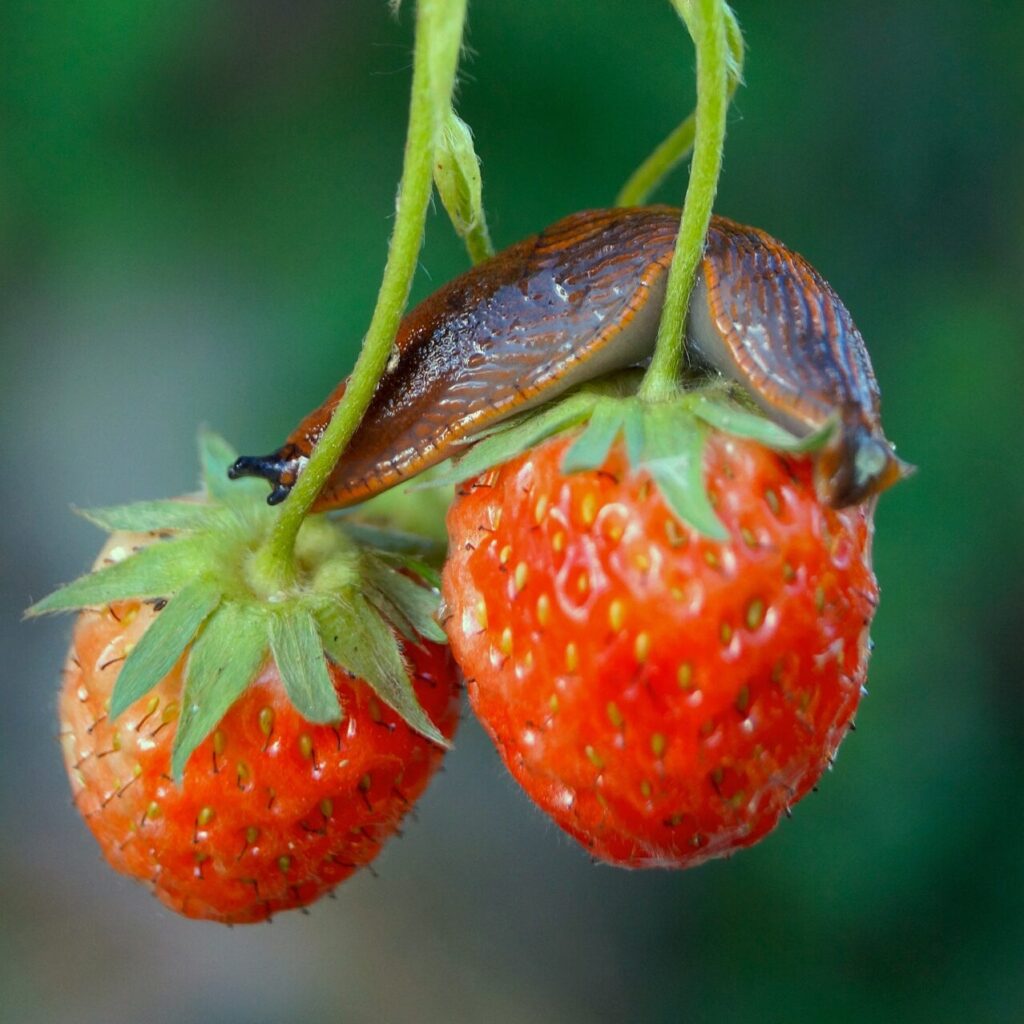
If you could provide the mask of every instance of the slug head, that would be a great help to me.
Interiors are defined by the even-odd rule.
[[[273,505],[279,504],[287,497],[295,483],[302,468],[308,460],[294,444],[288,443],[273,453],[263,456],[241,456],[229,467],[228,476],[232,480],[247,476],[264,478],[274,485],[267,499],[268,504]]]
[[[815,486],[820,499],[836,509],[860,503],[880,493],[913,473],[916,468],[900,459],[884,436],[861,423],[845,425],[818,456],[815,471]]]

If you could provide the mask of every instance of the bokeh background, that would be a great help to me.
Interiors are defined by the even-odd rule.
[[[88,565],[100,537],[68,508],[175,494],[193,487],[195,426],[207,422],[247,451],[269,450],[351,365],[381,273],[403,143],[411,53],[411,2],[395,21],[382,0],[0,1],[0,420],[4,453],[2,537],[3,691],[0,738],[0,1019],[21,1024],[418,1022],[1007,1022],[1024,1020],[1024,775],[1022,525],[1024,63],[1024,7],[1018,2],[737,2],[749,45],[747,80],[732,114],[718,211],[768,229],[813,260],[844,296],[869,342],[884,392],[887,430],[921,472],[881,500],[875,562],[883,586],[869,696],[833,773],[760,848],[691,872],[630,874],[594,866],[520,795],[472,720],[404,838],[311,916],[280,915],[271,926],[234,929],[176,919],[106,867],[70,805],[55,735],[54,700],[69,621],[19,622],[21,608]],[[516,0],[473,4],[459,109],[476,130],[493,233],[502,246],[577,208],[609,203],[631,168],[692,103],[692,51],[667,2]],[[432,216],[414,297],[421,297],[466,266],[444,217]],[[679,171],[661,197],[676,201],[686,179]]]

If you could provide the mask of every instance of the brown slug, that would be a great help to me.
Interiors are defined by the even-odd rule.
[[[571,215],[470,269],[417,305],[401,323],[392,357],[361,423],[313,508],[316,512],[358,503],[453,455],[479,431],[587,380],[646,361],[653,351],[680,215],[678,208],[655,206],[587,211]],[[712,219],[690,302],[685,334],[688,362],[738,382],[771,419],[802,437],[836,418],[839,427],[817,458],[818,489],[822,499],[837,507],[859,502],[891,485],[907,471],[881,430],[879,391],[863,338],[835,291],[807,261],[764,232],[716,216]],[[345,390],[343,380],[322,405],[304,419],[280,449],[268,456],[242,456],[231,468],[230,476],[263,476],[275,485],[268,499],[272,505],[285,499]]]

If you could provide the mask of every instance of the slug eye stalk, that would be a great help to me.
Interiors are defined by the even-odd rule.
[[[228,468],[228,477],[233,480],[245,477],[260,477],[267,480],[274,485],[267,499],[269,505],[277,505],[286,499],[308,459],[294,444],[286,444],[276,452],[261,456],[241,456]]]

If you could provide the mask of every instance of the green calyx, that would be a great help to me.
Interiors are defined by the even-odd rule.
[[[278,516],[265,502],[265,489],[258,480],[229,483],[225,472],[237,455],[220,437],[206,433],[200,439],[203,491],[193,499],[152,501],[80,512],[102,529],[142,534],[138,549],[114,549],[113,563],[71,582],[29,608],[27,616],[94,607],[125,599],[161,599],[167,602],[124,662],[111,697],[110,716],[113,720],[166,676],[187,650],[181,714],[172,749],[172,773],[179,782],[189,757],[273,656],[290,701],[308,721],[322,723],[339,721],[343,717],[326,658],[368,685],[413,728],[440,745],[448,746],[417,700],[403,657],[399,636],[412,643],[446,642],[437,620],[437,575],[429,563],[436,545],[351,518],[307,517],[296,538],[294,583],[283,590],[261,575],[255,555]]]
[[[832,421],[808,436],[798,437],[746,407],[730,388],[717,382],[659,401],[650,401],[634,393],[638,375],[629,372],[587,385],[552,404],[511,419],[488,432],[467,453],[433,476],[427,486],[457,483],[476,476],[523,453],[530,448],[563,431],[576,428],[580,432],[563,457],[562,468],[566,473],[598,469],[604,464],[613,445],[622,438],[631,468],[648,472],[677,517],[711,539],[726,540],[729,534],[715,513],[704,482],[702,455],[711,429],[756,441],[776,451],[798,455],[818,451],[829,441],[837,425]]]

